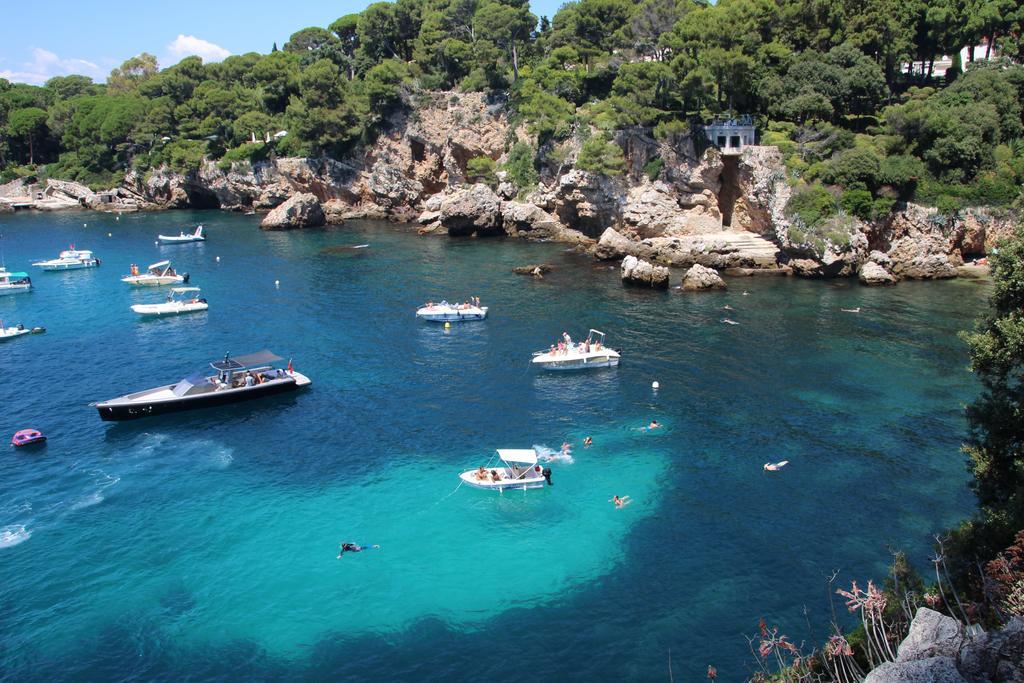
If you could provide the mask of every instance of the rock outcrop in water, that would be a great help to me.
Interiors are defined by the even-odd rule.
[[[1001,629],[970,638],[966,635],[961,624],[955,620],[932,610],[923,607],[918,609],[907,636],[899,646],[896,661],[883,664],[870,671],[864,683],[1019,683],[1024,680],[1024,617],[1015,617]]]
[[[646,261],[638,259],[631,255],[624,258],[620,267],[620,273],[622,281],[627,284],[644,286],[659,289],[667,289],[669,284],[669,268],[653,265]]]
[[[686,272],[682,282],[682,289],[685,291],[696,291],[716,289],[725,289],[727,285],[716,270],[696,264]]]
[[[322,206],[315,195],[306,193],[293,196],[267,214],[262,221],[260,227],[265,230],[282,230],[322,226],[327,222]]]

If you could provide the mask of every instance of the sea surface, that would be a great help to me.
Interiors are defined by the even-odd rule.
[[[978,392],[958,336],[985,307],[988,286],[970,281],[903,283],[892,289],[774,277],[730,279],[727,292],[691,294],[623,288],[616,269],[555,244],[416,236],[409,227],[369,221],[285,234],[260,232],[257,217],[214,212],[145,215],[19,214],[0,218],[2,259],[15,271],[73,244],[96,251],[101,268],[63,273],[33,272],[34,293],[0,297],[0,319],[48,329],[0,344],[0,438],[33,426],[50,436],[41,450],[0,452],[0,680],[83,680],[669,680],[700,680],[711,663],[724,681],[740,680],[758,667],[747,643],[762,616],[799,644],[824,641],[830,612],[827,579],[837,569],[840,583],[884,578],[890,548],[903,548],[923,570],[934,532],[958,521],[973,509],[960,444],[966,434],[962,408]],[[177,380],[230,352],[238,355],[267,347],[314,381],[309,390],[232,407],[121,423],[103,423],[89,403]],[[495,448],[558,447],[572,443],[572,461],[552,461],[553,487],[497,494],[458,486],[458,472],[490,462]],[[143,266],[167,258],[203,290],[210,311],[168,319],[140,320],[128,306],[162,299],[164,289],[130,288],[118,280],[133,262]],[[624,356],[620,368],[568,374],[535,372],[529,357],[566,331],[577,339],[600,329]],[[487,321],[444,327],[414,319],[418,304],[475,296],[491,308]],[[157,247],[155,235],[206,225],[207,243]],[[556,268],[542,280],[514,275],[511,267],[541,261]],[[336,558],[340,541],[381,546]],[[781,459],[790,464],[771,474],[761,465]],[[623,510],[608,502],[614,494],[632,498]]]

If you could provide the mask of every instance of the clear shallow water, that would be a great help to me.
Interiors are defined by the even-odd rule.
[[[692,681],[713,663],[728,681],[747,675],[751,665],[746,639],[763,615],[797,639],[822,640],[828,613],[824,578],[838,568],[846,580],[883,576],[887,545],[903,547],[923,563],[932,531],[957,521],[972,508],[959,446],[965,430],[961,407],[976,391],[957,337],[983,306],[987,288],[970,282],[908,283],[889,289],[775,278],[731,280],[729,292],[688,295],[623,289],[614,270],[550,244],[418,238],[403,228],[370,222],[311,232],[260,233],[254,216],[181,212],[156,215],[18,215],[0,220],[6,266],[18,271],[74,242],[103,259],[99,270],[34,274],[37,292],[0,298],[0,318],[49,330],[0,344],[0,370],[7,379],[0,436],[31,425],[51,436],[46,449],[0,456],[0,678],[146,679],[397,678],[424,680],[607,679],[664,680],[670,648],[676,677]],[[310,391],[242,406],[122,424],[102,423],[88,403],[176,379],[229,351],[240,354],[264,347],[290,358],[315,382]],[[573,441],[575,463],[552,463],[554,487],[500,496],[457,487],[457,472],[486,462],[495,447],[557,446]],[[132,303],[160,300],[160,289],[130,289],[118,281],[132,261],[144,266],[165,257],[187,273],[212,304],[209,313],[142,322],[128,309]],[[593,326],[625,353],[622,367],[585,374],[537,374],[528,356],[566,330],[577,337]],[[416,304],[476,294],[491,308],[488,321],[443,328],[413,319]],[[153,237],[199,222],[208,226],[208,243],[157,247]],[[510,273],[512,265],[553,262],[558,270],[541,282]],[[381,549],[334,559],[341,540],[381,544]],[[618,511],[607,501],[615,494],[632,496],[634,503]],[[782,473],[766,474],[762,462],[790,459]],[[369,243],[368,249],[324,254],[325,247]],[[653,417],[666,425],[662,432],[638,429]]]

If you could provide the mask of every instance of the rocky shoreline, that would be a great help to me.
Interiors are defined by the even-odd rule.
[[[539,186],[528,192],[519,191],[500,170],[491,185],[468,182],[468,160],[482,156],[503,163],[509,141],[531,137],[511,125],[503,107],[491,105],[479,94],[437,93],[413,112],[393,118],[389,131],[355,157],[344,161],[322,158],[279,158],[262,162],[233,162],[228,169],[208,161],[196,172],[183,174],[164,168],[144,174],[129,172],[120,186],[98,193],[78,183],[49,179],[43,188],[16,182],[0,186],[0,211],[22,208],[44,210],[83,208],[115,212],[197,208],[266,213],[263,229],[289,229],[339,223],[356,218],[385,219],[413,224],[418,233],[458,236],[508,236],[576,244],[599,259],[621,261],[624,281],[660,287],[668,281],[661,267],[689,269],[695,266],[732,275],[783,274],[814,278],[856,277],[865,285],[893,284],[903,279],[939,279],[983,274],[984,270],[968,264],[988,253],[998,240],[1012,232],[1020,217],[983,208],[968,209],[949,216],[916,204],[900,204],[883,220],[865,222],[850,216],[835,217],[814,235],[786,213],[793,188],[777,147],[749,146],[739,155],[725,157],[712,148],[701,150],[690,134],[674,135],[660,141],[644,130],[621,132],[616,141],[624,151],[628,170],[619,178],[597,176],[572,167],[578,150],[568,143],[564,168],[542,170]],[[655,180],[644,170],[653,159],[661,164]],[[692,282],[716,280],[703,270]]]

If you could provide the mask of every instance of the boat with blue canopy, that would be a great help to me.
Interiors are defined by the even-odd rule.
[[[27,273],[23,272],[10,272],[0,265],[0,295],[6,294],[21,293],[31,291],[32,287],[31,279]]]

